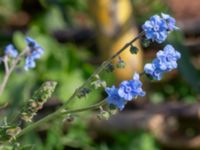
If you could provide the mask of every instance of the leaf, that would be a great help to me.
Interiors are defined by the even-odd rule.
[[[13,37],[13,42],[18,50],[21,51],[26,47],[25,41],[25,37],[23,33],[16,31],[18,32],[14,32]]]

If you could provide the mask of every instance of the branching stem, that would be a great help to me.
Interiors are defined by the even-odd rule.
[[[7,60],[2,61],[4,62],[5,70],[5,74],[3,78],[3,80],[0,86],[0,96],[1,96],[4,90],[6,85],[7,85],[8,80],[13,71],[18,63],[25,54],[27,50],[25,48],[18,57],[17,55],[17,58],[13,60],[12,64],[11,65],[9,69],[8,62]]]
[[[55,112],[48,115],[42,119],[29,125],[22,130],[16,137],[17,138],[30,131],[36,128],[41,125],[41,124],[59,117],[70,113],[75,113],[84,111],[98,108],[103,105],[104,105],[106,101],[105,99],[98,103],[87,107],[77,109],[69,110],[65,110],[67,109],[67,105],[76,97],[78,93],[82,90],[92,81],[94,77],[103,71],[112,61],[114,59],[117,57],[130,46],[137,40],[143,36],[145,32],[141,32],[141,33],[126,44],[111,57],[102,63],[87,80],[78,88],[75,91],[72,95],[73,96],[69,97],[67,101],[57,110]],[[4,79],[7,84],[7,78],[11,75],[10,74],[13,70],[20,59],[21,56],[19,56],[14,63],[10,69],[9,74],[6,76],[5,77],[6,79]],[[0,89],[0,93],[1,95],[1,91],[4,89],[4,86],[3,85]]]

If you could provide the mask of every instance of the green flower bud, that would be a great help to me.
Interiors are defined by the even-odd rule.
[[[140,50],[138,48],[132,45],[131,44],[130,49],[131,54],[138,54],[136,53]]]
[[[98,119],[101,120],[108,120],[110,117],[110,113],[104,110],[101,110],[99,114],[97,116]]]
[[[141,42],[143,47],[145,47],[145,48],[149,46],[150,45],[150,41],[147,39],[142,39]]]

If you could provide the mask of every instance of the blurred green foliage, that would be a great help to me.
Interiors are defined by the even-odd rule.
[[[113,137],[114,137],[113,141],[115,141],[111,144],[101,143],[98,148],[100,150],[123,150],[121,149],[128,150],[158,150],[159,148],[159,147],[156,143],[151,135],[143,131],[134,131],[131,133],[115,133]]]

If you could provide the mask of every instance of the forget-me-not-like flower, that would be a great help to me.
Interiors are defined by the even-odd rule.
[[[25,60],[24,70],[25,69],[27,71],[32,68],[35,68],[36,64],[34,59],[30,56],[27,56]]]
[[[181,58],[181,54],[177,51],[175,50],[173,46],[168,44],[168,45],[165,46],[163,50],[158,51],[156,55],[157,56],[153,61],[152,63],[149,63],[144,66],[144,72],[148,75],[152,77],[153,79],[157,80],[161,80],[163,73],[168,72],[172,70],[177,68],[177,60]]]
[[[42,58],[41,57],[44,52],[44,50],[36,41],[29,37],[28,36],[25,40],[28,46],[29,51],[25,60],[24,70],[25,68],[25,70],[29,70],[31,68],[35,68],[36,65],[35,60],[40,59],[38,58]]]
[[[178,29],[175,25],[176,22],[175,19],[170,16],[170,15],[162,13],[161,16],[157,15],[152,16],[152,17],[143,24],[142,29],[144,30],[146,38],[149,40],[156,41],[157,43],[161,43],[166,40],[166,39],[170,30],[171,31]]]
[[[181,54],[177,51],[176,51],[172,45],[169,44],[165,46],[163,50],[164,51],[161,51],[157,52],[157,59],[161,61],[159,61],[160,68],[163,68],[160,66],[165,65],[165,67],[161,70],[166,71],[170,71],[176,68],[177,68],[177,60],[181,58]]]
[[[161,13],[162,18],[165,20],[169,31],[171,31],[179,29],[176,25],[176,20],[174,18],[167,14],[163,13]]]
[[[149,76],[156,80],[161,80],[163,73],[163,72],[158,69],[157,67],[156,69],[156,65],[153,63],[150,63],[146,64],[144,68],[144,72]]]
[[[111,104],[117,107],[121,110],[123,110],[126,103],[126,102],[123,98],[119,96],[118,91],[118,89],[114,86],[110,87],[112,88],[106,87],[108,88],[105,88],[106,93],[108,94],[107,101],[107,102],[110,106]]]
[[[4,54],[10,57],[15,58],[18,56],[18,52],[14,47],[12,44],[10,44],[6,46],[4,52],[6,53]]]
[[[132,80],[124,81],[120,84],[118,91],[119,96],[123,98],[128,101],[132,100],[132,99],[137,97],[138,96],[144,96],[145,94],[146,93],[142,90],[141,86],[142,88],[142,83],[139,79],[139,74],[135,73],[133,78]]]
[[[107,102],[109,105],[112,104],[119,108],[121,110],[123,110],[126,103],[134,98],[136,98],[138,96],[144,96],[145,94],[145,93],[142,89],[142,83],[139,79],[139,74],[137,73],[135,73],[132,80],[124,81],[120,84],[119,88],[117,88],[114,86],[113,85],[110,89],[109,87],[105,88],[106,93],[108,94],[107,101]]]

